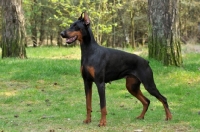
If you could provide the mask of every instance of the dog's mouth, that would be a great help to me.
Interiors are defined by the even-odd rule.
[[[77,36],[72,36],[74,37],[66,38],[66,43],[70,44],[76,41],[77,40]]]

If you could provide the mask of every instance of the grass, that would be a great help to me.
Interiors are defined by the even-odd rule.
[[[141,129],[146,132],[170,132],[168,131],[187,132],[189,131],[194,132],[200,131],[200,103],[199,99],[200,91],[200,54],[190,53],[183,55],[184,62],[184,66],[180,68],[174,67],[166,67],[154,60],[150,60],[150,64],[154,72],[154,77],[158,88],[163,95],[167,97],[174,118],[170,121],[164,121],[165,116],[162,104],[156,99],[148,94],[143,87],[141,88],[145,95],[152,101],[144,120],[138,120],[134,118],[140,114],[142,107],[141,103],[139,102],[126,91],[124,79],[116,81],[106,85],[107,107],[108,112],[107,119],[107,126],[99,128],[97,125],[100,118],[99,99],[95,84],[93,87],[93,105],[92,122],[86,125],[81,122],[85,119],[86,110],[85,109],[85,100],[84,89],[82,79],[79,71],[80,67],[80,51],[79,47],[69,48],[47,47],[39,47],[37,48],[27,48],[28,59],[21,60],[19,59],[0,59],[0,131],[7,132],[24,132],[28,131],[33,132],[57,131],[63,132],[70,131],[77,132],[81,131],[85,132],[90,131],[94,132],[99,131],[106,131],[111,132],[118,131],[131,132],[137,129]],[[141,55],[147,59],[145,52]]]

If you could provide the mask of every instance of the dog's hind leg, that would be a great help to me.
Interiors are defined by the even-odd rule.
[[[154,96],[160,101],[161,101],[164,107],[166,115],[166,119],[164,120],[168,120],[172,119],[172,116],[170,111],[169,108],[167,101],[167,99],[162,95],[161,94],[156,87],[153,77],[153,74],[150,68],[149,67],[145,73],[145,75],[142,79],[141,77],[141,80],[145,88],[150,94]]]
[[[171,115],[167,101],[167,99],[162,95],[160,93],[157,89],[156,86],[145,86],[145,83],[144,85],[145,87],[150,94],[154,96],[160,101],[161,101],[164,107],[166,115],[166,119],[164,120],[168,120],[172,119],[172,115]]]
[[[140,100],[140,101],[143,105],[143,109],[141,114],[136,118],[139,119],[144,119],[145,114],[148,109],[150,102],[150,100],[145,97],[142,93],[140,89],[140,85],[141,83],[138,78],[137,78],[134,76],[127,76],[126,79],[126,87],[129,92],[139,100]]]

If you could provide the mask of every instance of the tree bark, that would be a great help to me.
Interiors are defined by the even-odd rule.
[[[37,16],[36,11],[35,7],[36,9],[38,5],[37,4],[37,0],[34,0],[30,1],[34,4],[31,5],[31,12],[32,10],[31,15],[30,21],[31,27],[31,32],[32,36],[31,39],[32,37],[33,47],[37,47],[38,44],[37,39]]]
[[[112,25],[112,47],[115,47],[116,45],[116,30],[114,25]],[[115,17],[112,17],[112,23],[115,23]],[[114,10],[112,8],[112,16],[114,16]],[[113,0],[113,6],[115,6],[115,0]]]
[[[59,47],[62,46],[62,42],[63,44],[62,39],[60,35],[60,31],[62,30],[59,26],[59,29],[57,33],[57,44]]]
[[[45,6],[46,1],[44,0],[42,0],[41,3],[42,7],[41,5],[41,9],[40,24],[40,31],[39,29],[40,34],[39,43],[40,45],[44,44],[45,36],[45,13],[46,9]]]
[[[129,37],[127,33],[124,21],[123,14],[122,15],[123,10],[118,10],[118,12],[120,19],[120,23],[122,27],[123,35],[123,39],[125,40],[122,40],[121,47],[123,48],[126,46],[123,46],[129,44]],[[124,44],[124,42],[125,42],[125,43]]]
[[[134,19],[134,13],[133,8],[130,13],[131,15],[130,19],[131,17],[131,23],[130,27],[131,31],[130,36],[130,43],[133,49],[136,47],[135,42],[135,35],[134,22],[133,17]]]
[[[181,66],[182,64],[181,48],[180,39],[179,23],[178,14],[178,6],[179,0],[148,0],[149,11],[149,15],[150,28],[148,44],[149,48],[149,56],[150,58],[154,58],[163,62],[164,65],[170,65]]]
[[[2,20],[2,10],[1,6],[2,4],[2,0],[0,0],[0,32],[2,28],[2,22],[1,24]],[[0,48],[2,48],[2,43],[0,42]],[[0,41],[1,41],[2,36],[0,34]]]
[[[26,36],[24,22],[24,16],[22,12],[22,8],[21,3],[22,5],[22,0],[3,0],[1,4],[2,4],[2,18],[3,16],[2,25],[2,58],[8,57],[12,57],[27,58],[26,53],[25,47],[26,43]]]

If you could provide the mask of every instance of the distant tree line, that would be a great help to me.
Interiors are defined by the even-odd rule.
[[[28,38],[29,45],[37,46],[44,45],[55,45],[55,44],[60,46],[65,44],[64,40],[60,39],[60,31],[67,27],[75,20],[76,20],[83,11],[87,11],[90,16],[92,23],[92,29],[94,33],[96,40],[101,44],[105,46],[112,47],[125,47],[129,46],[134,48],[139,45],[144,45],[148,41],[149,21],[148,23],[147,10],[148,4],[147,0],[81,0],[23,0],[23,8],[26,21],[26,27]],[[179,5],[180,14],[179,16],[180,22],[181,40],[185,43],[191,39],[198,41],[200,41],[198,26],[200,19],[199,15],[200,9],[200,0],[180,0]]]
[[[118,47],[130,46],[135,47],[137,42],[144,42],[145,36],[147,39],[147,17],[146,13],[147,9],[147,5],[146,0],[125,1],[111,0],[75,0],[24,0],[24,8],[26,21],[27,33],[31,39],[33,46],[37,46],[45,44],[50,45],[54,44],[61,45],[65,44],[60,37],[60,31],[69,26],[72,22],[78,18],[83,11],[87,11],[90,16],[92,23],[92,27],[96,40],[103,45],[107,46]]]

